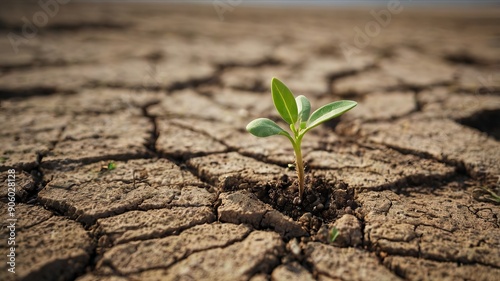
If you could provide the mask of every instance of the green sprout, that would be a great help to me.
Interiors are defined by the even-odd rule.
[[[99,172],[103,174],[111,171],[116,169],[117,168],[117,164],[114,161],[110,161],[106,164],[101,166],[101,168]]]
[[[490,190],[487,191],[490,193],[490,197],[489,197],[491,201],[493,201],[497,203],[500,203],[500,195],[497,194]]]
[[[335,241],[339,234],[339,232],[337,228],[336,227],[332,227],[329,233],[329,242],[332,243]]]
[[[475,189],[473,194],[476,199],[477,200],[484,201],[488,201],[496,203],[500,203],[500,193],[498,194],[496,193],[492,190],[487,187],[483,186],[481,186],[480,189]]]
[[[496,184],[488,180],[489,183],[485,184],[486,185],[480,184],[481,185],[475,187],[472,192],[472,195],[475,200],[486,202],[490,202],[498,204],[500,204],[500,177],[499,175]]]
[[[107,166],[107,170],[111,171],[112,170],[116,169],[116,163],[114,161],[110,161]]]
[[[265,118],[258,118],[249,123],[246,128],[248,132],[258,137],[267,137],[275,135],[282,135],[289,139],[293,146],[295,157],[295,167],[297,172],[299,184],[299,198],[302,199],[305,182],[304,166],[301,149],[301,143],[304,136],[311,129],[331,119],[339,116],[356,106],[357,102],[346,100],[333,102],[323,106],[310,114],[311,109],[311,105],[309,101],[305,96],[301,95],[295,98],[292,93],[285,84],[276,78],[273,78],[271,84],[271,91],[274,104],[278,112],[284,121],[289,124],[293,136],[283,129],[272,120]]]

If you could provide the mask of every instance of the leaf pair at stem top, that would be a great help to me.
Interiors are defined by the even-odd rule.
[[[356,106],[357,102],[346,100],[333,102],[323,106],[310,114],[311,109],[311,105],[309,101],[305,96],[301,95],[295,98],[292,93],[285,84],[276,78],[272,78],[271,89],[273,101],[276,108],[283,120],[289,124],[293,136],[283,129],[272,120],[265,118],[258,118],[249,123],[246,128],[248,132],[258,137],[266,137],[276,135],[282,135],[288,138],[291,142],[294,149],[296,162],[296,168],[299,180],[299,198],[302,198],[304,190],[304,169],[301,151],[301,142],[304,134],[313,128],[331,119],[339,116]]]

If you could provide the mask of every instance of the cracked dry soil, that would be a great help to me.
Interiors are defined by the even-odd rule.
[[[488,200],[481,186],[497,191],[500,172],[499,114],[500,104],[498,9],[468,10],[423,10],[407,8],[347,62],[338,44],[353,41],[353,28],[372,20],[368,9],[279,10],[238,7],[221,22],[211,6],[124,5],[71,3],[60,7],[59,13],[14,55],[7,36],[0,36],[0,165],[2,222],[0,280],[75,280],[80,281],[189,280],[497,280],[500,275],[500,206]],[[258,116],[280,121],[274,110],[267,86],[272,76],[280,77],[295,93],[310,96],[314,108],[333,100],[354,98],[360,106],[306,136],[303,145],[309,187],[302,205],[292,204],[297,192],[294,172],[286,168],[293,160],[293,151],[285,138],[257,139],[244,131],[245,124]],[[16,168],[16,274],[9,273],[5,258],[8,252],[6,224],[8,169]],[[21,17],[36,13],[40,7],[1,2],[0,32],[22,32]],[[333,245],[328,238],[332,226],[341,232]],[[106,169],[111,160],[117,168]]]

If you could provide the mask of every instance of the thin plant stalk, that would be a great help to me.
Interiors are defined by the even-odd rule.
[[[301,138],[300,138],[293,145],[294,149],[296,164],[296,170],[298,178],[299,184],[299,198],[302,199],[305,188],[305,176],[304,165],[302,157],[301,146]]]
[[[294,124],[290,124],[290,128],[296,138],[288,137],[291,142],[294,150],[295,160],[295,168],[297,173],[298,179],[299,195],[299,199],[302,200],[303,194],[305,190],[305,172],[301,149],[301,145],[302,139],[304,135],[301,131],[300,127],[297,129]]]

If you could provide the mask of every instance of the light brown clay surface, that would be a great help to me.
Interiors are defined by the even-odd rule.
[[[429,9],[406,7],[365,44],[346,57],[342,42],[355,47],[356,29],[374,21],[369,8],[266,9],[241,5],[225,12],[222,22],[212,5],[120,4],[62,3],[56,15],[32,37],[20,43],[16,54],[7,35],[12,32],[22,36],[23,16],[31,20],[41,6],[3,3],[0,12],[0,205],[2,211],[0,280],[122,281],[153,280],[248,280],[257,281],[326,280],[497,280],[500,275],[500,207],[483,188],[499,193],[500,159],[500,52],[498,48],[498,9]],[[311,131],[302,141],[306,169],[306,190],[303,200],[298,203],[293,151],[286,137],[254,138],[244,128],[253,118],[266,117],[284,125],[273,104],[268,84],[275,75],[297,95],[309,96],[313,109],[335,100],[350,99],[359,103],[352,111]],[[16,273],[7,272],[8,237],[9,169],[15,170]],[[334,227],[340,232],[334,243],[329,238]]]

